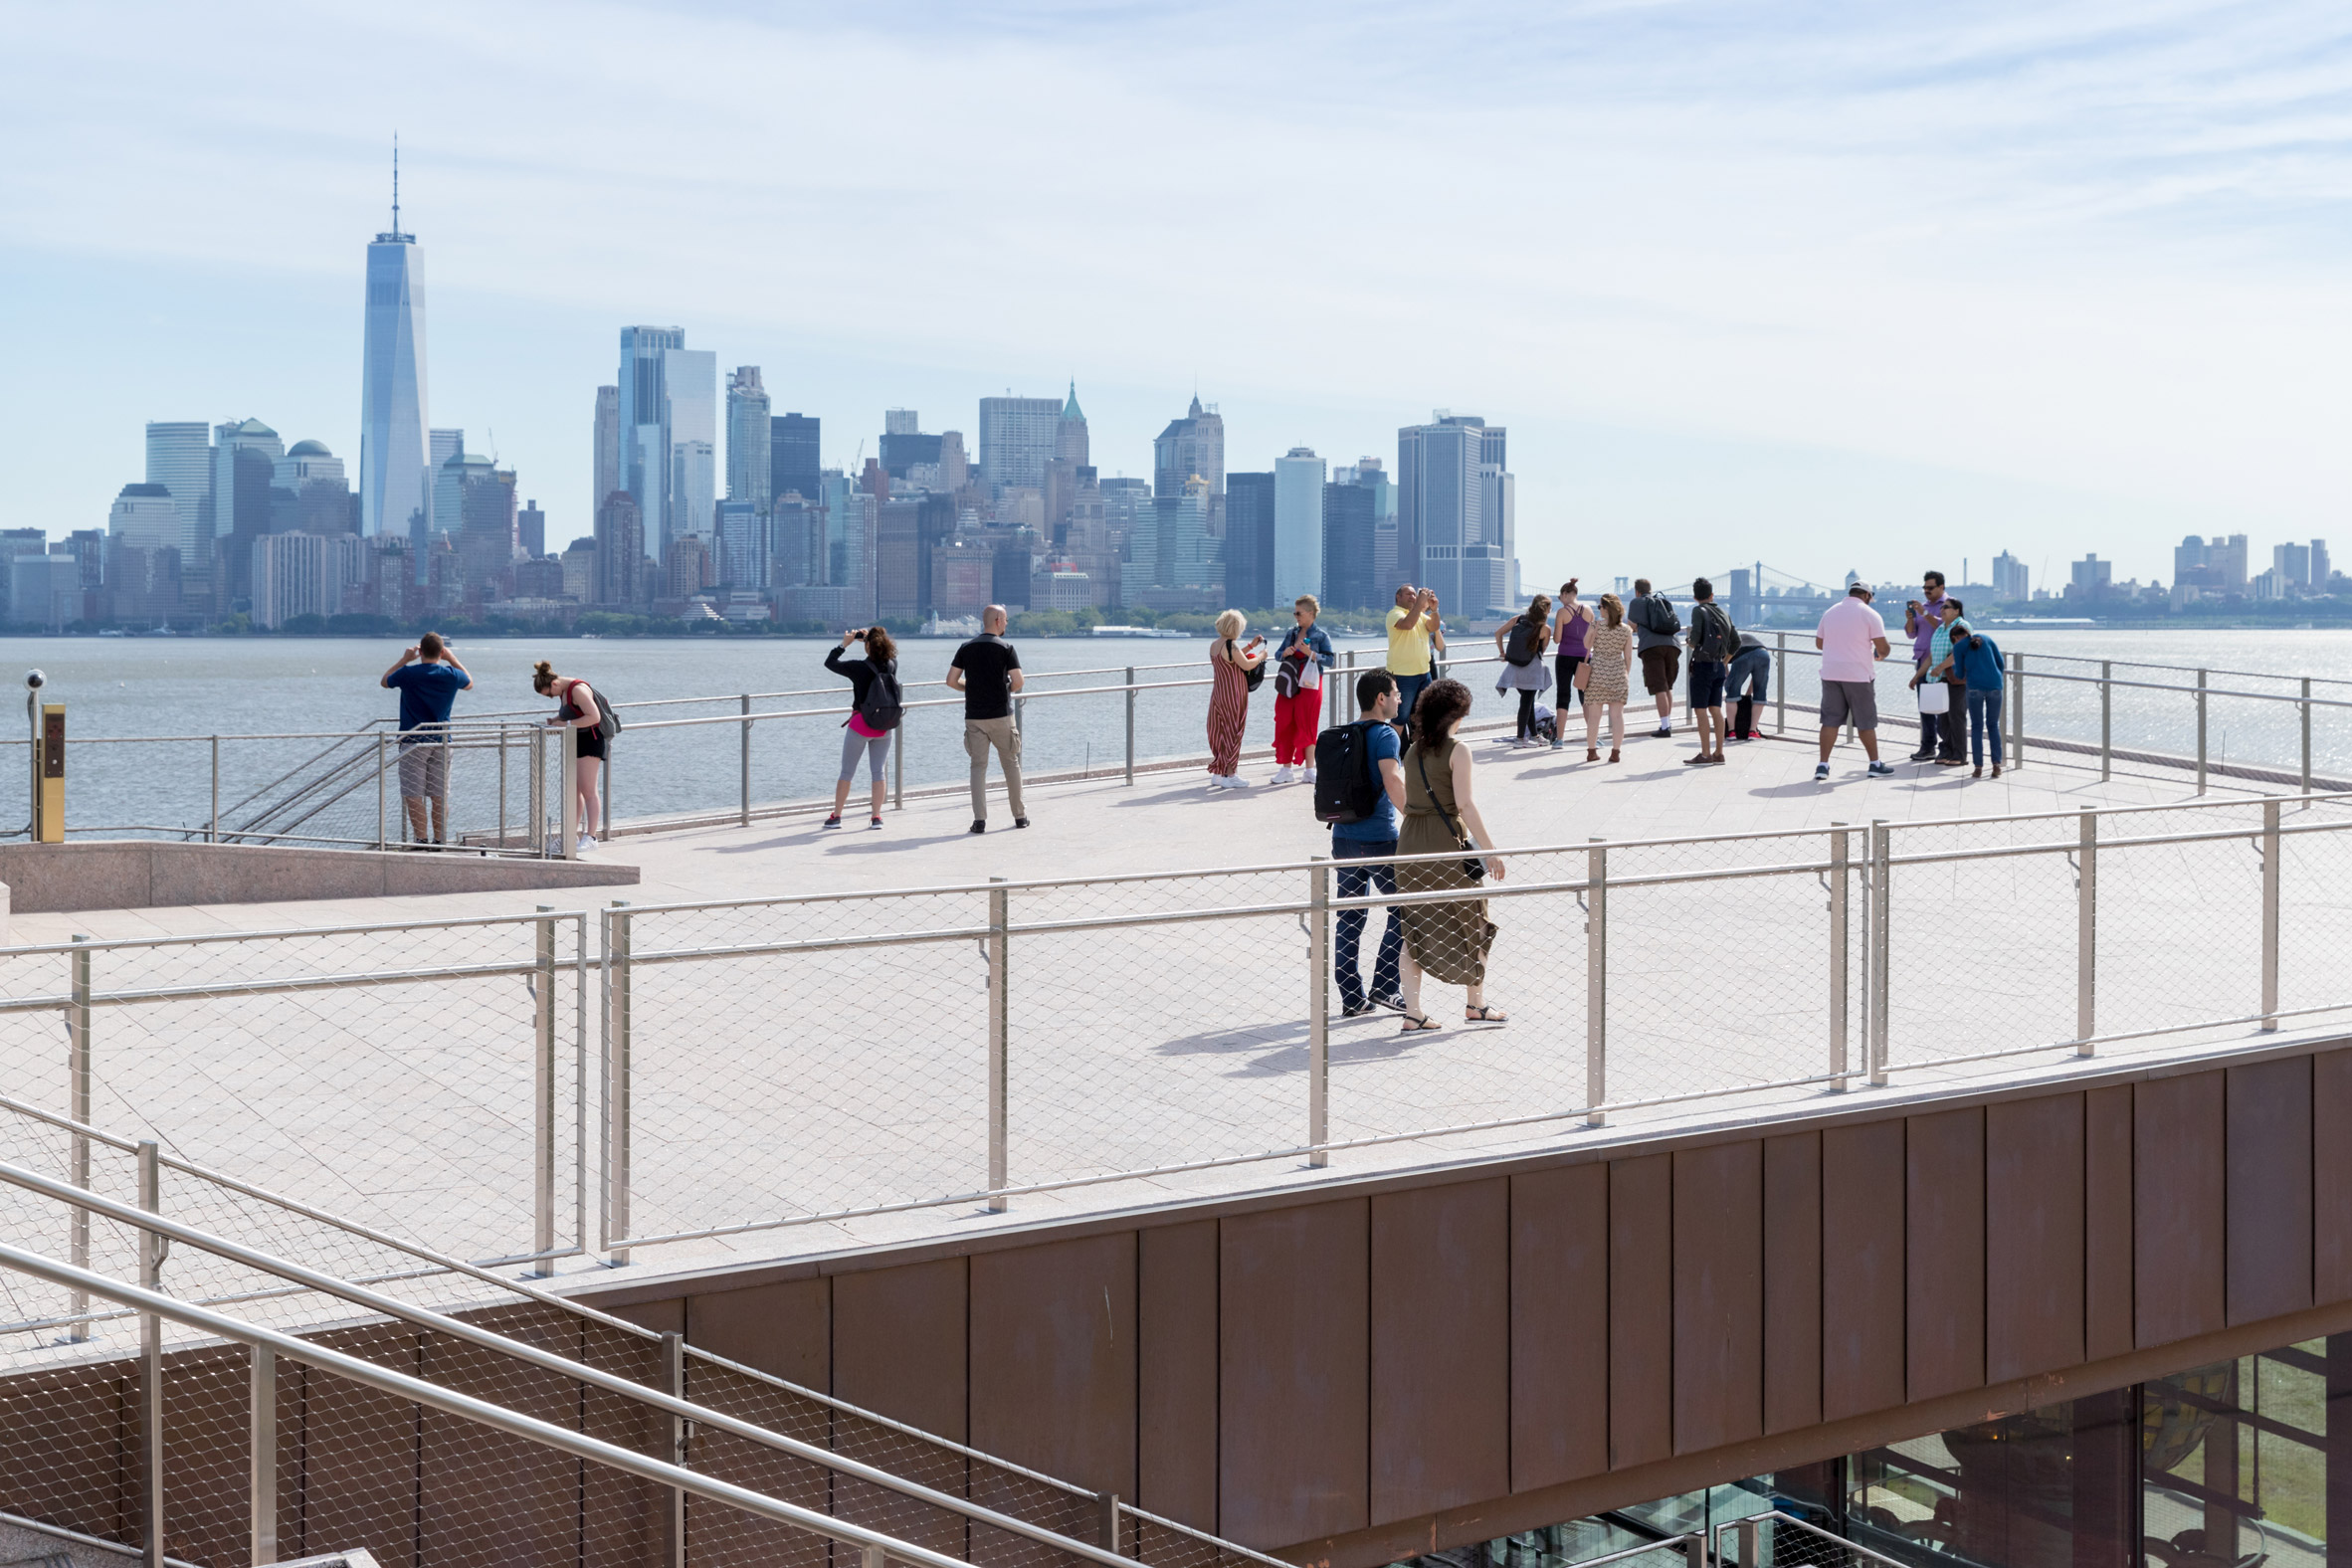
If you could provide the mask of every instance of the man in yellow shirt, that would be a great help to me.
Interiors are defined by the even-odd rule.
[[[1438,597],[1433,590],[1406,584],[1397,589],[1394,608],[1386,618],[1388,645],[1385,667],[1396,680],[1399,697],[1399,726],[1408,725],[1415,698],[1432,682],[1433,648],[1440,653],[1446,649],[1440,618]]]

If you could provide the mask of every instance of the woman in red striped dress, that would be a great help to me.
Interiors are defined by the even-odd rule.
[[[1240,611],[1228,608],[1216,620],[1217,637],[1209,650],[1214,679],[1206,726],[1211,754],[1209,767],[1211,788],[1247,788],[1238,773],[1248,716],[1251,673],[1262,668],[1267,657],[1262,636],[1251,638],[1246,645],[1238,642],[1247,625]]]

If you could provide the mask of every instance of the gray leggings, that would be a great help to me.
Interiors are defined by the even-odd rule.
[[[854,779],[861,750],[866,754],[872,782],[879,787],[883,781],[884,767],[890,744],[890,735],[868,737],[845,725],[840,776],[840,782],[847,783]]]

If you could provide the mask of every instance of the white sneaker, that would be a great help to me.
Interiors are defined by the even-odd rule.
[[[1282,765],[1273,776],[1271,782],[1276,785],[1289,784],[1292,780],[1292,769],[1287,765]]]
[[[1303,782],[1309,785],[1315,784],[1317,778],[1315,767],[1308,766],[1303,769]]]
[[[576,853],[584,853],[596,849],[596,841],[592,836],[583,834],[576,839]]]
[[[1226,777],[1224,782],[1226,787],[1230,789],[1245,789],[1250,787],[1250,781],[1237,775]]]

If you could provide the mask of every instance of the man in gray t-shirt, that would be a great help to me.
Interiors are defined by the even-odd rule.
[[[1653,593],[1650,579],[1640,578],[1634,584],[1636,595],[1627,608],[1627,622],[1633,628],[1646,690],[1654,696],[1659,717],[1658,737],[1670,738],[1673,694],[1680,663],[1677,639],[1682,629],[1678,615],[1665,595]]]

